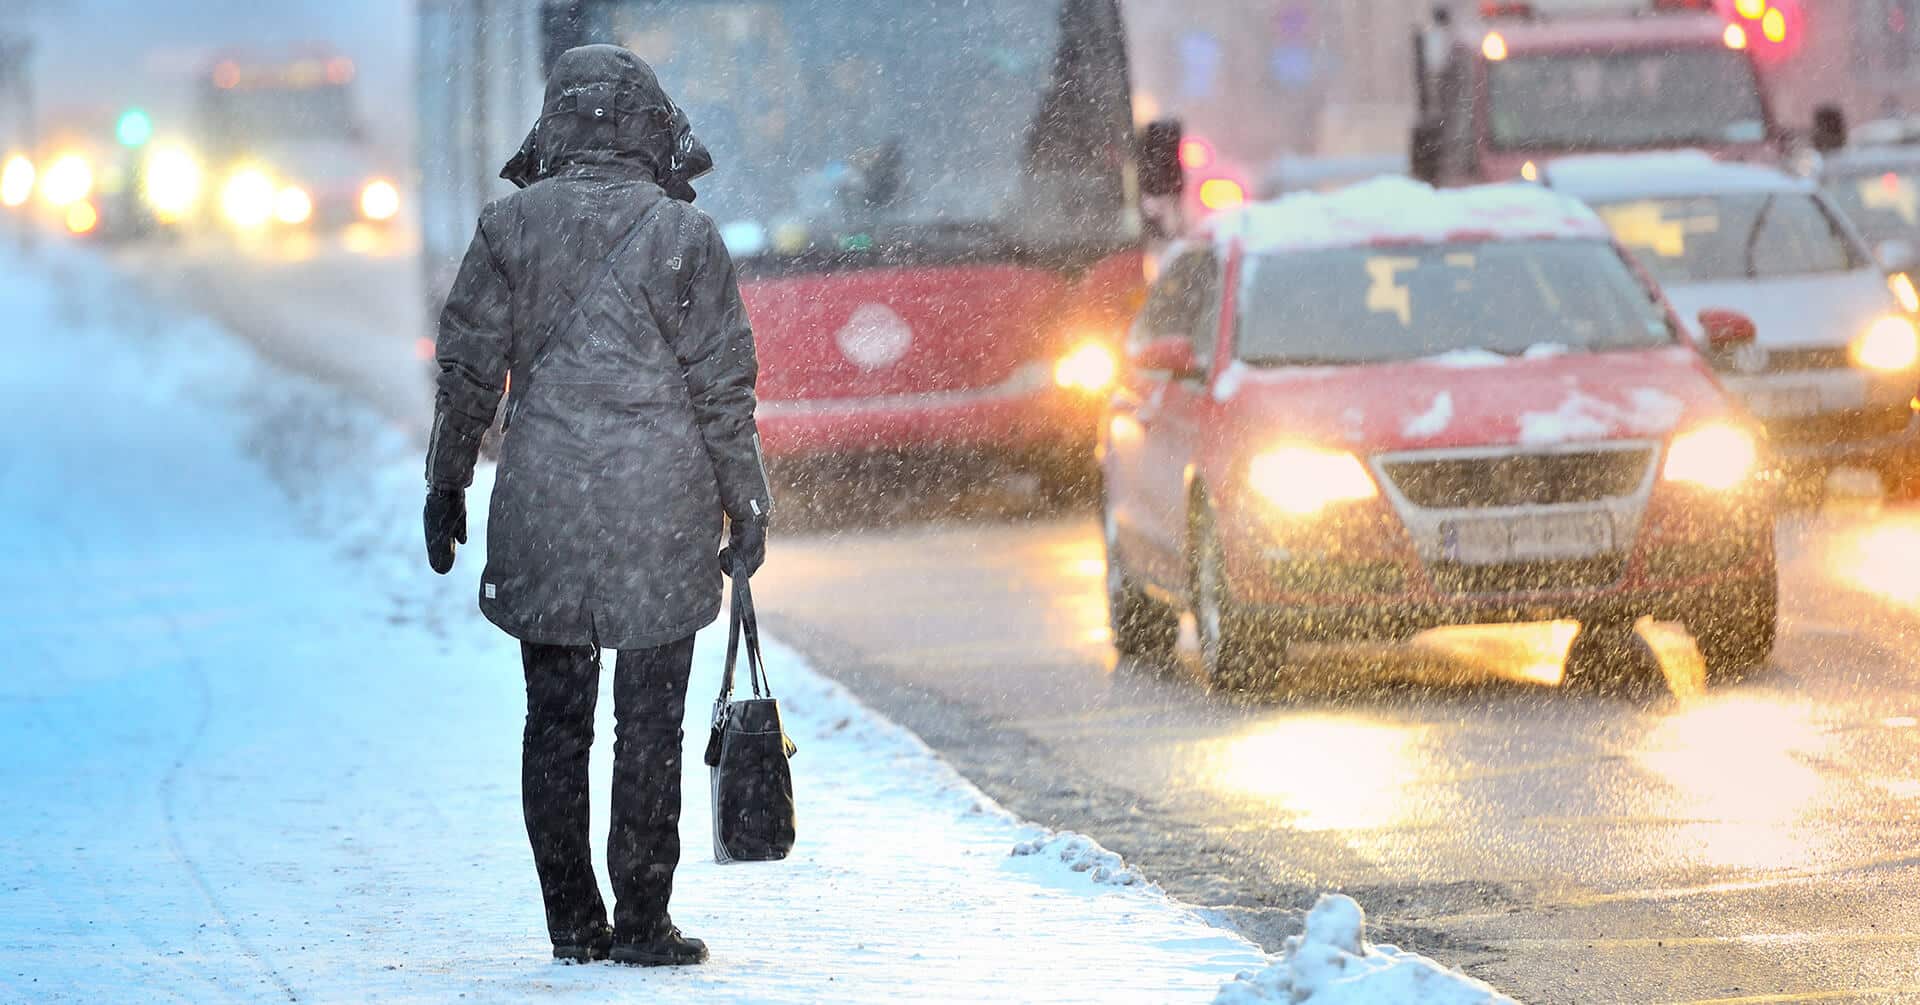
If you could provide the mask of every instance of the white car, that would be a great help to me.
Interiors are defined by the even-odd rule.
[[[1908,491],[1920,469],[1920,430],[1912,407],[1920,382],[1920,337],[1914,322],[1920,303],[1909,277],[1884,271],[1861,236],[1813,183],[1767,166],[1718,162],[1702,152],[1580,157],[1552,161],[1541,174],[1542,183],[1591,204],[1617,238],[1658,281],[1675,310],[1697,331],[1702,310],[1728,309],[1747,315],[1757,324],[1757,340],[1713,359],[1723,381],[1768,428],[1774,456],[1792,465],[1855,465],[1878,468],[1891,488]]]

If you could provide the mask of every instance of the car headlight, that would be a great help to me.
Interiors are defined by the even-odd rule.
[[[1903,310],[1910,314],[1920,314],[1920,289],[1917,289],[1910,275],[1904,272],[1895,272],[1888,277],[1889,288],[1901,306]]]
[[[1088,341],[1080,345],[1059,360],[1053,368],[1053,379],[1059,387],[1090,393],[1107,391],[1113,384],[1119,372],[1118,360],[1112,349],[1100,342]]]
[[[33,161],[24,154],[16,154],[7,158],[0,170],[0,204],[10,208],[21,206],[27,201],[33,191],[36,171]]]
[[[303,189],[292,185],[281,188],[274,198],[274,217],[280,222],[287,225],[298,225],[306,222],[312,217],[313,205],[310,195]]]
[[[363,187],[360,198],[360,211],[366,218],[376,221],[385,221],[395,216],[399,208],[399,193],[393,184],[383,179],[375,179]]]
[[[259,169],[244,168],[231,175],[222,188],[220,200],[221,211],[228,221],[241,228],[251,229],[265,225],[274,215],[277,192],[272,180]]]
[[[1889,315],[1876,320],[1864,333],[1854,340],[1850,348],[1850,355],[1857,366],[1881,372],[1897,372],[1909,370],[1920,364],[1920,335],[1913,322],[1903,317]]]
[[[1375,499],[1379,493],[1376,483],[1359,459],[1349,452],[1306,445],[1286,445],[1269,450],[1254,457],[1248,465],[1247,485],[1278,510],[1293,516],[1312,515],[1334,504]]]
[[[1668,449],[1662,475],[1667,481],[1685,482],[1716,491],[1726,491],[1737,487],[1753,474],[1758,464],[1759,450],[1754,436],[1747,430],[1728,422],[1713,422],[1689,430],[1674,437]]]
[[[63,208],[86,199],[92,192],[94,181],[93,165],[83,156],[74,152],[59,156],[48,165],[39,183],[39,190],[47,205],[56,208]]]
[[[187,216],[199,202],[203,181],[203,172],[200,164],[186,150],[176,147],[163,147],[154,150],[147,158],[144,173],[144,197],[156,216],[165,221],[177,220]]]

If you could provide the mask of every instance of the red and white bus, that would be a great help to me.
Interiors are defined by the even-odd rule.
[[[992,452],[1040,462],[1045,471],[1083,469],[1091,453],[1096,417],[1117,371],[1119,336],[1143,296],[1141,184],[1168,195],[1179,190],[1178,131],[1156,131],[1156,169],[1143,172],[1135,137],[1124,30],[1117,0],[645,0],[568,0],[541,5],[427,0],[421,12],[423,222],[431,288],[441,293],[482,200],[498,192],[488,179],[532,119],[545,64],[566,47],[591,42],[621,43],[648,59],[715,156],[719,169],[697,183],[699,203],[718,223],[739,267],[761,354],[760,428],[771,459],[881,452]]]

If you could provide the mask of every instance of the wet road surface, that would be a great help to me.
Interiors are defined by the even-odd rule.
[[[1178,897],[1212,911],[1275,950],[1318,891],[1344,889],[1372,912],[1376,935],[1464,967],[1528,1002],[1920,1001],[1920,712],[1920,511],[1850,500],[1794,514],[1782,524],[1783,634],[1772,664],[1738,684],[1705,692],[1685,634],[1651,626],[1665,684],[1634,694],[1575,693],[1557,686],[1569,625],[1429,634],[1406,648],[1315,648],[1272,687],[1249,694],[1214,693],[1198,678],[1189,636],[1171,665],[1117,661],[1107,643],[1097,526],[1087,508],[1040,506],[1018,478],[963,474],[876,495],[858,481],[820,475],[789,489],[760,593],[770,626],[867,701],[912,729],[1017,814],[1090,834],[1135,862]],[[400,424],[422,425],[428,398],[412,345],[421,309],[410,261],[321,251],[291,260],[125,253],[121,261],[158,291],[224,321],[276,360],[355,390]]]

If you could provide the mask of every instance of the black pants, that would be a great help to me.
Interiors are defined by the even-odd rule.
[[[683,734],[681,729],[694,640],[690,637],[658,648],[620,651],[616,662],[614,771],[607,859],[616,900],[614,927],[618,938],[645,941],[665,923],[678,858]],[[589,830],[589,762],[599,681],[597,649],[522,643],[528,702],[523,745],[522,805],[544,899],[549,932],[557,944],[607,924],[606,912],[592,864]]]

